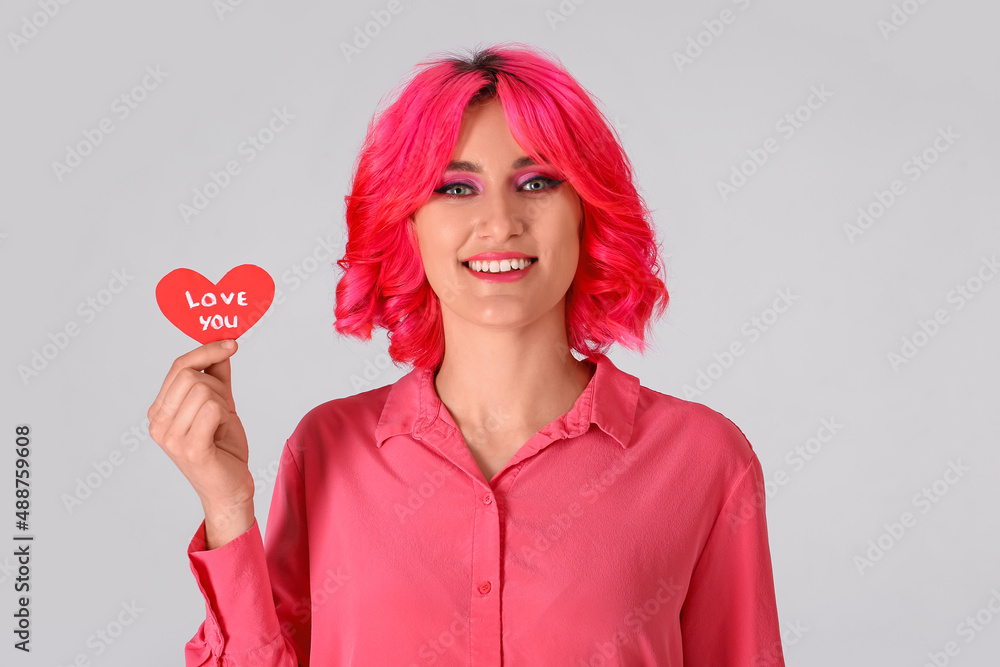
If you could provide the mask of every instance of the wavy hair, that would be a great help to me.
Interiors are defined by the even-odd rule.
[[[548,163],[560,171],[580,195],[583,212],[580,261],[565,301],[568,346],[590,360],[615,342],[645,353],[647,326],[664,312],[670,297],[660,276],[663,269],[650,212],[635,186],[632,166],[615,132],[588,92],[572,77],[555,56],[523,43],[507,42],[473,50],[467,59],[451,53],[435,53],[421,61],[409,76],[390,91],[391,104],[373,116],[355,164],[350,194],[346,196],[347,240],[344,257],[336,262],[343,272],[336,289],[336,332],[369,341],[374,327],[386,328],[390,342],[388,351],[396,366],[407,362],[416,367],[437,368],[443,358],[445,342],[439,298],[428,284],[409,218],[430,197],[451,158],[465,109],[472,103],[498,98],[514,140],[539,164]]]

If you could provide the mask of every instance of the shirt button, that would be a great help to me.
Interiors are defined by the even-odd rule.
[[[491,494],[490,493],[486,493],[483,497],[482,499],[484,503],[488,505],[492,503],[493,499]]]
[[[480,584],[478,588],[480,593],[484,596],[490,592],[491,588],[491,582],[487,581]]]

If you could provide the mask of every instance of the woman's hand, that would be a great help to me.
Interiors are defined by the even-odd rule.
[[[254,484],[248,465],[248,443],[242,423],[236,413],[232,392],[230,358],[237,349],[235,341],[220,341],[203,345],[176,359],[167,374],[159,393],[148,410],[150,436],[161,447],[191,484],[201,500],[206,518],[206,542],[209,549],[221,546],[250,528],[254,520],[253,504]]]

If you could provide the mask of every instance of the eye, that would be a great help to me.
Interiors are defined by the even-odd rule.
[[[526,191],[539,191],[547,189],[553,189],[565,181],[563,180],[557,180],[542,176],[536,176],[524,182],[522,186]],[[528,187],[532,184],[540,185],[542,187]]]
[[[459,188],[466,188],[475,191],[472,186],[465,183],[457,182],[452,182],[433,191],[436,193],[443,194],[450,197],[461,197],[465,195],[452,193],[449,191]]]
[[[525,181],[520,188],[524,191],[537,192],[554,189],[566,180],[558,180],[542,176],[536,176]],[[442,194],[449,197],[458,198],[464,197],[475,193],[475,187],[469,184],[461,182],[452,182],[434,190],[435,193]],[[463,188],[470,192],[462,192]]]

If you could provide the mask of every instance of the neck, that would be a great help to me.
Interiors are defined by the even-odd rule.
[[[524,327],[503,329],[479,326],[459,318],[443,317],[446,345],[444,357],[435,376],[435,388],[441,400],[463,432],[493,434],[500,436],[520,435],[526,438],[569,410],[586,387],[592,375],[592,366],[573,357],[568,348],[562,308],[553,308],[550,314]]]

